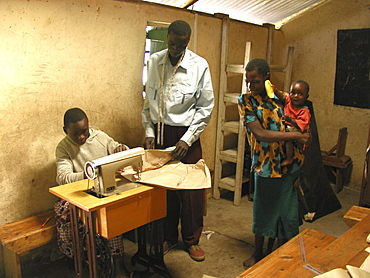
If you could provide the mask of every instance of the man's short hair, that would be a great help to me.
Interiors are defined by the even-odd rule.
[[[75,123],[84,119],[87,119],[88,121],[88,118],[85,112],[79,108],[72,108],[68,110],[67,110],[64,115],[64,127],[69,127],[67,126],[71,123]]]
[[[185,21],[181,20],[177,20],[173,22],[172,22],[169,27],[168,30],[168,35],[171,31],[172,32],[177,35],[181,36],[185,36],[188,35],[190,39],[191,33],[191,28],[189,24]]]

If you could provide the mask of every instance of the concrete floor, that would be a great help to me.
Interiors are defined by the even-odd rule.
[[[202,262],[196,262],[191,259],[187,253],[183,250],[183,246],[180,243],[177,248],[172,250],[164,257],[166,266],[173,278],[203,278],[207,277],[230,278],[234,278],[244,271],[242,264],[243,260],[247,259],[254,252],[254,237],[251,231],[252,215],[252,202],[249,201],[247,196],[243,196],[241,205],[237,207],[232,204],[232,192],[225,192],[218,201],[212,198],[208,199],[208,214],[205,218],[205,225],[201,239],[200,246],[206,251],[206,259]],[[352,205],[357,205],[359,200],[359,192],[346,188],[337,195],[342,207],[342,208],[311,223],[306,222],[300,227],[300,231],[309,228],[315,229],[333,236],[338,237],[348,230],[348,228],[342,218]],[[70,262],[63,259],[51,263],[50,260],[44,259],[39,268],[25,273],[24,277],[28,278],[75,277],[73,266]],[[130,263],[130,258],[136,251],[136,244],[126,239],[124,240],[126,265],[129,270],[135,269]],[[153,273],[146,273],[139,277],[163,277],[163,276]],[[141,270],[136,266],[135,270]]]

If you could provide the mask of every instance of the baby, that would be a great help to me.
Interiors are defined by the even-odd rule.
[[[292,83],[289,94],[283,92],[278,90],[273,86],[274,93],[278,98],[284,102],[284,118],[286,126],[286,130],[289,131],[309,132],[309,127],[311,116],[309,108],[304,104],[305,100],[309,98],[309,87],[308,83],[302,80],[297,80]],[[293,159],[293,150],[294,146],[292,141],[286,141],[286,153],[287,157],[281,164],[282,166],[287,165],[292,163]],[[301,148],[305,150],[305,145],[301,146]]]

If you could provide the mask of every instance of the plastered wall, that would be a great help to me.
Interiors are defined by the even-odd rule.
[[[305,79],[310,85],[310,100],[313,102],[321,146],[321,150],[328,150],[335,145],[338,135],[338,130],[342,127],[348,127],[348,135],[346,153],[353,159],[353,170],[349,187],[359,191],[361,185],[370,120],[370,109],[364,109],[334,105],[334,90],[336,65],[337,33],[338,29],[353,29],[370,28],[370,20],[369,1],[365,0],[348,1],[344,0],[335,0],[319,6],[310,12],[299,17],[284,25],[281,30],[284,36],[284,42],[286,46],[291,45],[295,47],[293,67],[293,79]],[[370,90],[363,92],[368,94]],[[353,94],[360,93],[354,91]]]
[[[91,125],[97,126],[117,140],[133,147],[142,145],[143,137],[140,112],[143,104],[142,95],[142,76],[145,30],[148,21],[171,22],[177,19],[187,20],[194,30],[189,47],[208,60],[211,70],[217,108],[220,66],[221,20],[211,15],[199,14],[189,11],[141,2],[102,0],[28,0],[0,1],[0,123],[2,130],[0,137],[1,150],[0,157],[0,225],[52,208],[56,198],[48,192],[48,188],[55,185],[55,146],[64,137],[62,120],[64,112],[71,107],[79,107],[87,112]],[[201,137],[206,164],[213,170],[215,149],[217,113],[215,109],[210,123]],[[231,35],[236,39],[238,33],[250,34],[256,44],[264,44],[267,39],[265,28],[251,24],[231,21],[231,30],[237,34]],[[0,249],[0,278],[4,273],[2,249]],[[244,47],[244,38],[232,43],[239,49]],[[231,59],[236,59],[235,63],[242,63],[244,49],[240,60],[231,54]]]
[[[8,0],[0,2],[0,122],[2,129],[0,140],[2,148],[0,155],[0,225],[52,208],[56,199],[48,192],[48,188],[55,185],[55,146],[63,138],[62,119],[65,110],[76,106],[86,110],[91,124],[99,127],[117,140],[133,147],[141,145],[143,138],[140,113],[142,106],[142,75],[145,29],[148,21],[171,22],[177,19],[187,20],[194,30],[189,47],[209,61],[215,94],[215,109],[210,123],[201,137],[205,159],[210,169],[214,167],[219,77],[220,71],[221,20],[213,16],[142,2],[103,0]],[[334,80],[336,47],[336,29],[341,28],[360,28],[369,27],[368,7],[365,11],[365,0],[355,1],[337,0],[335,5],[330,3],[317,9],[312,16],[303,17],[285,25],[281,31],[276,31],[273,52],[273,64],[284,64],[288,45],[295,45],[295,50],[293,78],[307,79],[311,86],[311,99],[314,103],[321,143],[324,149],[331,147],[340,127],[348,125],[349,133],[347,152],[355,162],[351,186],[358,188],[362,174],[369,110],[340,107],[332,105]],[[245,41],[252,41],[252,58],[265,57],[268,38],[267,28],[251,24],[230,20],[229,63],[243,63]],[[0,250],[0,278],[3,272],[2,254]],[[241,85],[239,81],[231,86],[237,91]]]

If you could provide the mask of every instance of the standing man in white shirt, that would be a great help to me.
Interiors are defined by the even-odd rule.
[[[202,152],[199,137],[209,122],[214,104],[214,98],[209,66],[205,59],[187,49],[191,34],[191,28],[187,22],[180,20],[176,20],[168,27],[167,44],[168,48],[153,54],[148,61],[148,76],[146,86],[146,94],[142,116],[142,120],[146,136],[143,148],[150,149],[156,148],[161,149],[176,146],[172,154],[173,158],[184,163],[195,163],[202,158]],[[177,245],[178,241],[178,231],[179,219],[181,219],[181,233],[185,248],[193,260],[202,262],[205,258],[205,252],[198,246],[203,227],[204,189],[197,190],[167,190],[167,214],[164,225],[164,254]]]

